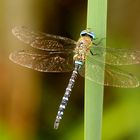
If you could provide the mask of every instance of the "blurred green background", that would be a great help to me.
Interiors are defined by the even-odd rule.
[[[50,0],[0,0],[0,76],[0,140],[77,140],[83,140],[84,132],[84,123],[83,119],[84,109],[84,79],[79,76],[73,90],[72,95],[59,129],[57,131],[53,129],[53,125],[59,104],[66,88],[71,73],[52,74],[50,73],[41,73],[13,64],[8,58],[9,53],[17,49],[23,48],[28,46],[18,40],[12,35],[11,30],[13,27],[23,25],[28,26],[34,29],[53,34],[65,36],[77,40],[81,30],[85,29],[86,25],[86,16],[87,0]],[[103,133],[102,140],[140,140],[140,88],[130,89],[124,89],[105,87],[104,102],[103,125]],[[127,48],[140,49],[140,1],[126,0],[108,0],[108,15],[107,38],[107,46],[117,48]],[[138,65],[123,67],[133,73],[140,79],[140,74],[139,72],[140,68]]]

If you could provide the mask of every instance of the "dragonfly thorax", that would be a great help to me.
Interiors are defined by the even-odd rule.
[[[85,58],[87,54],[90,50],[90,46],[91,47],[93,43],[92,44],[92,39],[88,36],[81,36],[78,41],[76,46],[75,51],[74,49],[75,54],[73,58],[75,61],[80,61],[84,62],[85,60]]]

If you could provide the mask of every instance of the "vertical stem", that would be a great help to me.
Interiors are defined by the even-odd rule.
[[[86,79],[85,82],[85,140],[101,140],[102,126],[102,121],[103,103],[103,92],[104,86],[97,84]],[[106,38],[106,27],[107,9],[107,0],[88,0],[87,23],[87,28],[91,28],[95,33],[97,38],[100,39],[102,38]],[[103,45],[105,46],[106,41],[104,39]],[[88,65],[88,63],[86,60],[86,65]],[[87,69],[86,71],[88,72],[89,70]],[[94,74],[94,69],[93,72]],[[105,77],[100,77],[103,78]],[[90,73],[92,73],[91,71]]]

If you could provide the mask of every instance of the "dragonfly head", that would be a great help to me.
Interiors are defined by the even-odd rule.
[[[86,36],[87,35],[93,40],[96,38],[94,32],[91,32],[88,28],[87,30],[83,30],[80,34],[80,36]]]

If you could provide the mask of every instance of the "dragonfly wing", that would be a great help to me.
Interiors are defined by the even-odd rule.
[[[16,51],[12,53],[11,53],[9,57],[11,61],[22,66],[26,67],[42,72],[67,72],[73,70],[73,56],[72,52],[67,53],[65,52],[46,52],[38,50],[19,50],[21,51]]]
[[[127,72],[121,70],[115,66],[107,65],[109,64],[103,65],[105,64],[94,61],[94,65],[93,63],[86,66],[88,67],[85,69],[84,65],[79,73],[80,73],[80,75],[84,76],[89,80],[93,81],[99,84],[101,84],[107,86],[119,87],[124,88],[131,88],[138,87],[140,84],[136,77],[133,75]],[[89,69],[87,70],[90,70],[85,72],[85,70]],[[102,78],[105,77],[104,79]],[[105,66],[105,70],[104,68]]]
[[[102,56],[104,56],[106,60],[105,63],[112,65],[127,65],[136,64],[140,63],[140,51],[136,50],[126,49],[122,49],[110,48],[106,48],[99,46],[93,46],[91,49],[91,50],[94,55],[94,56],[89,55],[88,57],[92,60],[91,61],[97,60],[98,61],[102,60],[99,58]]]
[[[111,86],[125,88],[134,88],[139,86],[140,84],[138,80],[135,76],[130,73],[123,71],[114,66],[108,65],[106,65],[105,70],[105,85],[107,86]]]
[[[31,47],[36,48],[41,50],[52,51],[56,51],[69,50],[73,50],[75,47],[76,43],[77,42],[73,40],[68,38],[55,35],[46,34],[46,33],[32,31],[32,30],[24,26],[20,26],[22,27],[16,27],[12,29],[12,32],[17,38],[25,43],[30,45]]]
[[[84,64],[79,71],[79,74],[83,77],[84,77],[89,80],[92,81],[93,81],[99,84],[104,85],[104,79],[102,78],[104,75],[104,64],[100,65],[100,66],[94,63],[90,64],[92,63],[86,65],[86,69]]]

